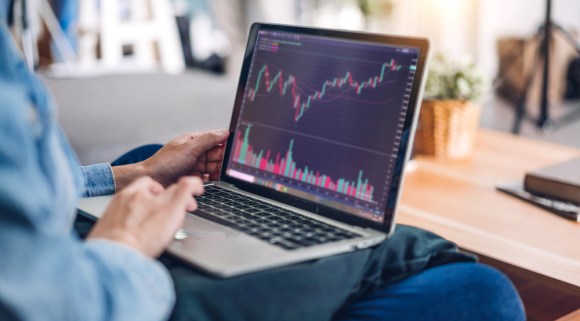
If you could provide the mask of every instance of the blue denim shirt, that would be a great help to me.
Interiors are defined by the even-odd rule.
[[[91,196],[114,192],[114,182],[110,165],[102,164],[79,168],[78,163],[57,123],[52,101],[42,83],[27,70],[9,34],[5,18],[0,7],[0,320],[161,320],[167,318],[175,301],[173,286],[169,275],[162,265],[130,248],[107,240],[81,241],[71,230],[77,200],[81,194]]]

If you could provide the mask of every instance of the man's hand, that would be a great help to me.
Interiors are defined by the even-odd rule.
[[[106,239],[123,244],[137,250],[145,255],[153,258],[159,256],[172,240],[175,234],[181,225],[186,211],[193,211],[198,207],[192,195],[201,195],[203,191],[203,181],[196,177],[182,177],[177,184],[170,185],[167,189],[149,177],[141,177],[115,195],[106,211],[88,236],[88,239]]]
[[[223,157],[225,141],[230,133],[227,129],[223,129],[214,131],[195,133],[191,133],[183,135],[173,140],[168,143],[150,158],[140,163],[113,167],[117,191],[120,191],[138,177],[143,176],[149,176],[164,186],[167,186],[173,183],[183,176],[190,175],[198,176],[205,180],[217,180],[221,169],[221,164]]]

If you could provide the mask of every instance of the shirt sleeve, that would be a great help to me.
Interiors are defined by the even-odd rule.
[[[29,81],[22,81],[23,69],[16,69],[15,50],[7,50],[6,42],[10,34],[0,25],[0,148],[0,317],[1,321],[22,320],[51,320],[118,321],[125,320],[158,321],[167,319],[173,306],[175,298],[172,280],[161,264],[128,247],[105,240],[92,240],[84,242],[70,231],[70,220],[78,190],[72,187],[73,164],[66,162],[66,154],[62,141],[57,139],[60,132],[53,121],[35,123],[35,119],[46,119],[45,115],[31,113],[29,93],[24,90]]]
[[[0,146],[0,242],[0,314],[3,320],[85,320],[90,321],[113,320],[144,320],[159,321],[167,318],[174,303],[174,288],[168,272],[156,261],[146,257],[134,250],[119,244],[103,240],[82,241],[66,229],[71,225],[63,222],[64,213],[53,212],[55,199],[59,189],[46,179],[36,161],[35,143],[26,138],[27,133],[16,126],[17,121],[2,112],[3,106],[0,110],[0,134],[3,142]]]
[[[115,194],[116,188],[113,172],[110,163],[102,163],[86,166],[81,166],[80,168],[84,182],[84,190],[81,197],[90,197]]]

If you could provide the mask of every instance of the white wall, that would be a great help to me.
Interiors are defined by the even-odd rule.
[[[371,30],[376,32],[429,37],[432,43],[433,52],[443,52],[454,58],[470,57],[476,61],[485,74],[491,78],[497,73],[496,40],[504,36],[513,36],[530,37],[544,21],[545,0],[392,0],[394,4],[391,16],[370,24]],[[350,28],[354,21],[339,21],[344,15],[332,12],[332,8],[316,12],[311,9],[310,0],[215,0],[213,3],[223,25],[234,39],[239,39],[241,48],[245,44],[247,23],[255,20],[282,23],[296,23],[297,8],[302,7],[304,11],[299,23],[321,25],[325,27]],[[580,30],[580,0],[553,0],[553,20],[570,30]],[[320,15],[330,16],[325,18]]]
[[[399,33],[418,36],[428,37],[431,41],[434,51],[440,51],[448,53],[452,55],[462,55],[467,53],[471,53],[474,45],[474,37],[471,36],[476,32],[477,22],[477,16],[475,13],[475,9],[477,1],[455,0],[396,0],[395,9],[392,17],[392,21],[389,32]]]
[[[396,4],[390,31],[404,34],[426,36],[431,39],[434,51],[441,51],[453,57],[471,56],[488,76],[493,77],[497,72],[497,65],[496,42],[499,37],[510,36],[530,37],[543,22],[545,11],[545,0],[395,0]],[[553,20],[569,30],[575,30],[580,31],[580,0],[553,0],[552,16]]]
[[[477,60],[486,71],[492,74],[497,73],[497,60],[495,43],[498,38],[504,36],[524,36],[529,37],[533,35],[544,21],[545,9],[545,0],[480,0],[478,12],[480,16],[480,21],[477,33],[477,43],[475,49]],[[552,17],[554,22],[558,23],[569,30],[576,30],[580,32],[580,1],[576,0],[553,0]]]

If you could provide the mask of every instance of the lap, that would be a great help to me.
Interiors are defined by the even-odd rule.
[[[188,320],[212,321],[233,320],[237,321],[284,320],[330,320],[340,309],[365,301],[384,301],[381,297],[372,297],[373,293],[409,278],[414,275],[418,275],[431,268],[457,262],[475,262],[474,257],[458,252],[454,244],[430,232],[408,226],[398,225],[395,233],[386,241],[375,247],[311,261],[226,279],[213,277],[191,267],[165,254],[160,260],[167,266],[174,281],[177,299],[171,319],[175,321]],[[82,218],[74,225],[81,236],[87,233],[91,224]]]
[[[461,306],[454,300],[465,297],[457,291],[467,289],[468,282],[476,282],[480,265],[474,264],[475,258],[458,252],[454,244],[426,231],[407,226],[399,225],[391,238],[374,248],[337,255],[317,260],[264,271],[227,279],[221,279],[210,276],[168,256],[164,256],[160,259],[170,271],[176,288],[177,300],[171,319],[175,321],[186,320],[214,321],[223,320],[249,320],[253,321],[268,320],[331,320],[334,315],[335,320],[401,320],[417,311],[430,308],[458,315],[451,310]],[[114,162],[115,165],[140,161],[147,158],[159,149],[162,145],[149,145],[131,151]],[[448,289],[448,294],[441,293],[448,305],[434,304],[433,295],[439,292],[433,289]],[[445,320],[448,315],[437,319],[437,313],[428,312],[411,319]],[[90,224],[79,222],[75,226],[83,235],[90,228]],[[520,300],[511,287],[506,292],[513,299]],[[512,285],[508,281],[503,283],[505,289]],[[463,301],[463,307],[470,306]],[[492,294],[500,290],[495,289]]]
[[[455,262],[474,262],[474,257],[457,252],[455,245],[429,232],[407,226],[398,226],[397,230],[391,238],[374,248],[337,255],[317,260],[264,271],[227,279],[214,278],[169,258],[163,259],[175,282],[177,301],[171,320],[250,320],[254,321],[265,320],[330,320],[334,314],[344,306],[356,301],[381,288],[432,267]]]

